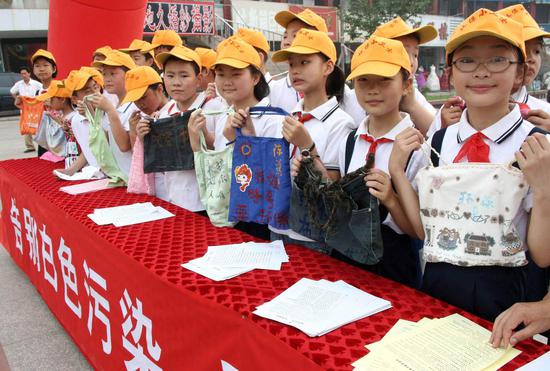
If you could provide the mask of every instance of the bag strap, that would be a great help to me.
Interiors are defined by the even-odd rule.
[[[207,152],[208,148],[207,147],[206,142],[203,131],[201,130],[199,133],[199,138],[201,151],[203,152]]]
[[[550,134],[549,132],[545,130],[540,128],[541,127],[534,126],[528,134],[528,136],[530,136],[536,133],[545,134],[543,135]]]
[[[253,106],[255,107],[250,107],[249,112],[250,113],[259,113],[267,115],[275,115],[286,116],[290,116],[290,114],[285,110],[283,108],[271,106]]]
[[[345,150],[345,163],[344,174],[347,174],[351,160],[353,152],[355,145],[355,135],[357,131],[357,129],[356,129],[349,133],[349,134],[347,138]]]
[[[441,149],[443,140],[446,132],[446,128],[443,128],[437,131],[436,131],[432,137],[431,146],[433,150],[431,151],[430,156],[431,161],[434,167],[438,167],[439,165],[439,161],[440,159],[437,153],[441,153]]]

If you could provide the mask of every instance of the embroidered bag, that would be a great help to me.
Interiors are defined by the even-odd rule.
[[[425,260],[429,262],[443,262],[464,266],[486,266],[490,265],[509,266],[521,266],[527,263],[524,244],[512,222],[517,213],[528,190],[528,185],[521,171],[510,165],[487,163],[457,163],[434,166],[433,155],[429,157],[429,165],[419,171],[415,178],[418,188],[421,217],[425,232],[424,253]],[[443,162],[435,149],[430,148],[437,157],[439,162]]]
[[[46,149],[56,155],[64,158],[67,155],[66,150],[66,146],[67,140],[63,128],[51,117],[45,111],[42,115],[41,122],[33,139],[38,145]]]
[[[187,125],[191,114],[194,110],[182,112],[176,116],[172,116],[153,121],[150,126],[151,130],[144,138],[144,172],[147,173],[172,171],[191,170],[195,169],[194,162],[194,155],[190,143]]]
[[[143,170],[144,168],[144,146],[139,137],[136,137],[133,149],[132,158],[128,179],[127,193],[131,193],[142,194],[155,195],[155,177],[153,173],[149,174],[145,174]]]
[[[230,144],[225,148],[218,151],[210,150],[207,148],[204,136],[201,130],[199,134],[201,148],[198,152],[194,152],[195,167],[201,202],[205,207],[212,224],[219,227],[235,226],[235,222],[229,222],[228,218],[229,212],[230,193],[232,166],[232,160],[234,144]]]
[[[40,101],[33,97],[22,96],[21,101],[22,107],[20,119],[20,132],[22,135],[29,134],[35,135],[42,119],[42,115],[44,110],[44,102]]]
[[[278,229],[288,229],[288,222],[291,187],[289,156],[289,144],[285,139],[248,136],[243,136],[240,129],[237,129],[232,164],[229,216],[229,221],[244,221],[270,225]]]

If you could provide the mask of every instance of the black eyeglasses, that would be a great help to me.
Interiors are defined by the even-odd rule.
[[[482,61],[477,59],[469,57],[465,57],[459,58],[451,63],[460,71],[463,72],[472,72],[476,71],[479,65],[483,64],[488,71],[493,73],[497,73],[505,71],[510,65],[517,64],[519,61],[513,61],[505,57],[496,56]]]

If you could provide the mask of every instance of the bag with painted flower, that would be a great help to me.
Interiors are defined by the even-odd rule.
[[[424,257],[427,262],[443,262],[464,266],[486,266],[490,265],[509,266],[521,266],[527,264],[525,251],[526,247],[514,225],[513,221],[522,205],[522,201],[526,195],[529,187],[521,171],[510,164],[478,163],[463,163],[443,164],[435,167],[429,155],[430,164],[419,171],[416,177],[420,205],[421,219],[425,230]]]

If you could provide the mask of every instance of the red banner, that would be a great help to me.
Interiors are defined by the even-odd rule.
[[[307,6],[289,5],[289,11],[294,13],[298,13],[306,9],[306,8],[312,10],[324,19],[327,25],[329,35],[333,41],[339,41],[338,18],[338,12],[337,8],[331,7],[313,7]]]
[[[144,24],[144,34],[151,35],[158,30],[173,30],[182,35],[214,35],[216,30],[215,13],[215,6],[214,2],[201,2],[179,1],[175,0],[171,1],[162,1],[150,0],[147,5]]]

